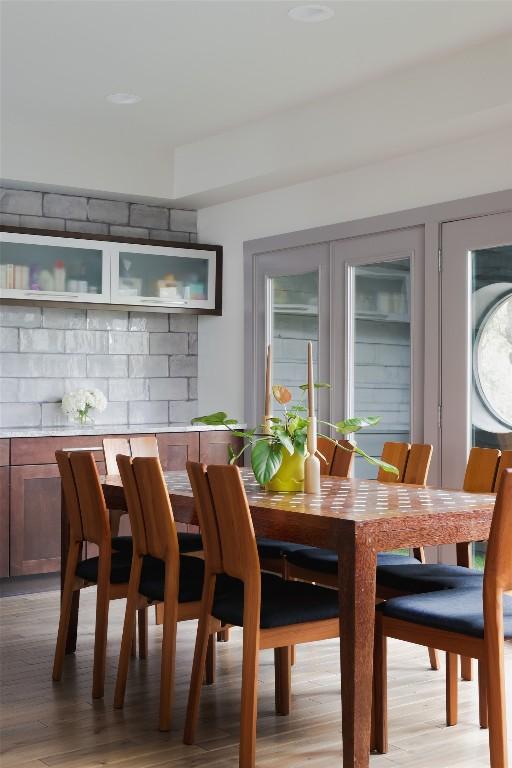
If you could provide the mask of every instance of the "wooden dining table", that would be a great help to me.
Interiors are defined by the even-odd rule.
[[[377,553],[402,548],[476,541],[488,539],[495,499],[495,494],[481,494],[367,480],[322,477],[320,495],[274,493],[262,490],[249,469],[241,469],[256,535],[334,550],[339,553],[340,650],[341,665],[342,749],[340,761],[344,768],[369,768]],[[165,472],[175,520],[182,523],[197,524],[192,493],[186,471]],[[101,479],[108,509],[127,509],[121,481],[118,476],[106,476]],[[73,652],[76,642],[76,624],[70,627],[67,650]],[[65,517],[63,513],[63,545],[66,541]]]

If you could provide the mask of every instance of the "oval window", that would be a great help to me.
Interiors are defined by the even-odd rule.
[[[476,376],[483,401],[492,414],[506,425],[512,428],[512,293],[492,308],[483,321],[476,342]]]

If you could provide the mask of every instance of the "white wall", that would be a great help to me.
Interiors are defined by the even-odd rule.
[[[200,241],[224,245],[224,308],[222,317],[199,317],[199,414],[225,408],[234,416],[243,417],[243,356],[244,348],[243,307],[243,244],[246,240],[362,218],[510,188],[512,181],[512,139],[510,129],[404,156],[366,167],[200,210],[198,224]]]

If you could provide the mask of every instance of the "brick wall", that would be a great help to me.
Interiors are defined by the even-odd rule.
[[[102,390],[109,401],[105,413],[95,415],[96,424],[187,423],[197,412],[197,316],[94,309],[35,308],[20,304],[0,306],[0,427],[27,427],[63,425],[68,423],[58,404],[64,392],[91,385]],[[194,242],[196,237],[196,212],[123,201],[114,201],[75,195],[0,188],[0,223],[17,226],[187,242]]]

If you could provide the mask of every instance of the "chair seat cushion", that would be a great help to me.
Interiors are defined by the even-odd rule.
[[[299,582],[285,581],[279,576],[262,573],[261,578],[261,596],[260,627],[263,629],[325,619],[336,618],[339,614],[338,595],[336,591]],[[218,578],[212,614],[224,623],[236,626],[243,626],[244,589],[242,581],[223,576]]]
[[[178,535],[178,541],[180,553],[195,552],[203,550],[203,545],[201,535],[198,533],[192,533],[180,532]]]
[[[111,566],[110,583],[115,584],[128,583],[130,577],[131,561],[131,554],[129,558],[126,555],[113,553],[111,559]],[[77,576],[89,582],[96,583],[98,579],[99,557],[94,557],[80,561],[77,566],[76,571]]]
[[[313,547],[302,547],[288,555],[287,559],[292,564],[305,569],[322,573],[336,575],[338,570],[338,557],[337,552]],[[383,564],[394,564],[398,563],[405,564],[418,564],[417,560],[406,555],[390,553],[378,553],[378,565]]]
[[[117,536],[112,538],[111,542],[112,550],[131,558],[133,551],[133,542],[131,536]]]
[[[262,537],[257,537],[257,543],[258,551],[260,558],[278,559],[284,556],[288,557],[292,553],[303,548],[303,545],[285,541],[280,541]]]
[[[446,589],[454,589],[474,586],[480,589],[483,579],[483,572],[458,566],[439,564],[416,564],[403,565],[380,565],[377,569],[377,584],[408,594],[413,594],[438,591]]]
[[[179,593],[178,598],[180,603],[197,601],[201,600],[204,575],[204,560],[184,555],[180,557]],[[140,593],[151,600],[158,601],[164,601],[165,569],[165,562],[150,556],[145,556],[139,589]]]
[[[377,610],[386,616],[421,625],[480,638],[484,636],[483,602],[481,589],[467,587],[460,589],[456,589],[392,598],[378,605]],[[504,596],[504,635],[507,639],[512,638],[512,598]]]

